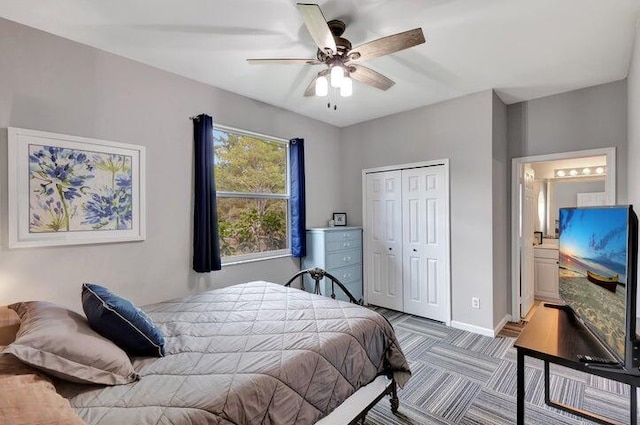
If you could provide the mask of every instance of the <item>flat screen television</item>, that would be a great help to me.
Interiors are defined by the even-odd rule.
[[[638,245],[638,220],[631,206],[606,206],[598,207],[561,208],[559,212],[559,292],[562,299],[575,315],[601,343],[619,364],[624,369],[631,373],[638,374],[639,361],[637,352],[636,319],[636,309]]]

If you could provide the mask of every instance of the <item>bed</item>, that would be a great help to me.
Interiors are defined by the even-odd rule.
[[[360,417],[386,393],[396,399],[393,408],[397,409],[396,384],[403,386],[410,376],[410,370],[390,324],[380,314],[355,304],[338,301],[274,283],[255,281],[146,306],[145,310],[164,335],[166,356],[160,357],[135,357],[131,365],[140,378],[128,384],[107,386],[74,383],[61,380],[55,381],[57,392],[64,397],[87,424],[313,424],[335,411],[347,399],[352,400],[369,388]]]

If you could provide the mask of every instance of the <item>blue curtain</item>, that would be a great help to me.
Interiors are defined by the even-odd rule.
[[[290,209],[291,227],[290,231],[291,237],[291,247],[292,257],[299,258],[305,257],[306,253],[305,192],[304,153],[304,140],[300,138],[290,139],[290,187],[291,191],[290,198]]]
[[[197,272],[203,273],[221,269],[221,264],[219,240],[216,194],[214,172],[214,154],[212,120],[211,116],[201,114],[193,119],[194,127],[194,153],[195,159],[194,170],[194,233],[193,242],[194,246],[193,269]]]

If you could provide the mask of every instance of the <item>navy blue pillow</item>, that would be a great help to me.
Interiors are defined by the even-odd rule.
[[[125,351],[131,354],[141,356],[164,356],[164,338],[162,334],[156,327],[146,313],[139,309],[131,302],[112,293],[106,288],[96,284],[84,283],[82,287],[82,306],[91,328],[112,341]]]

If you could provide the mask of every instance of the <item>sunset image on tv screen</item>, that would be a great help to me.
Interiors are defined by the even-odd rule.
[[[605,208],[564,208],[560,210],[559,271],[559,289],[561,297],[617,355],[620,359],[624,359],[625,315],[625,302],[627,275],[628,207],[607,207]]]

